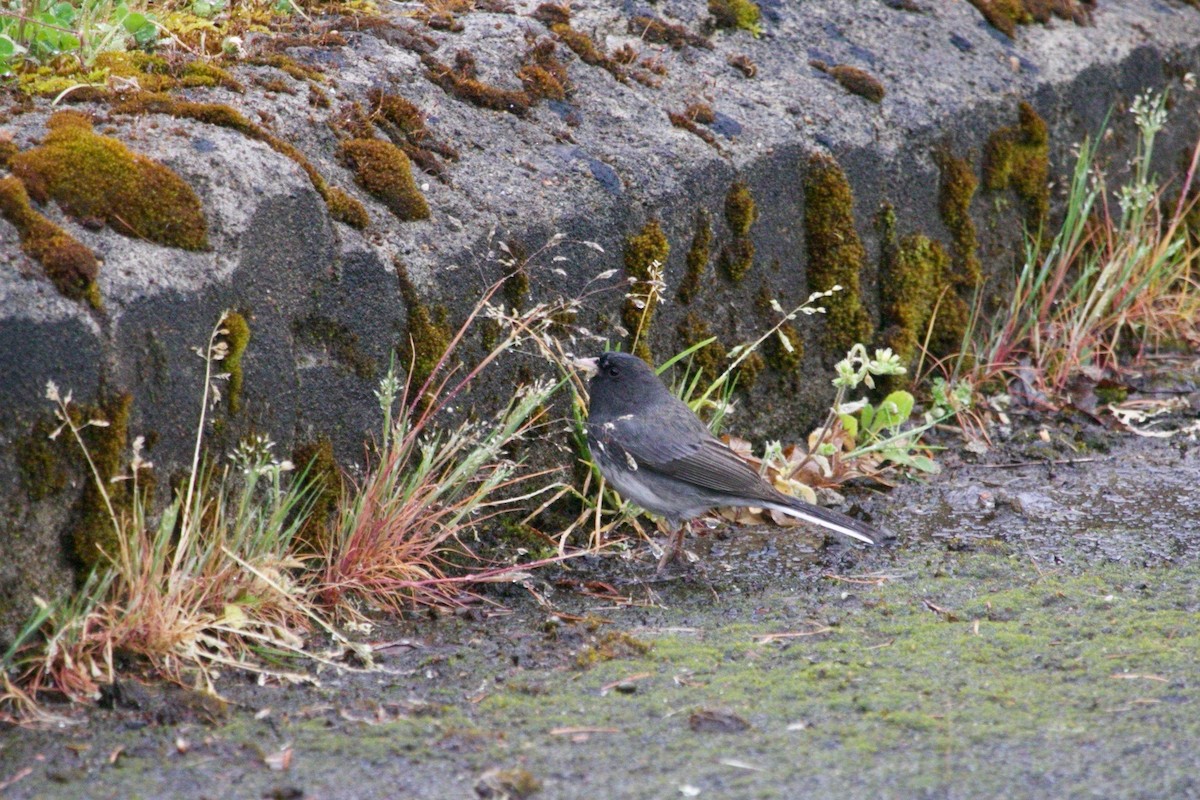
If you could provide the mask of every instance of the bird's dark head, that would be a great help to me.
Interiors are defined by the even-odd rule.
[[[587,371],[595,371],[589,385],[589,420],[606,420],[633,413],[673,397],[650,366],[641,359],[630,354],[618,352],[607,352],[595,358],[581,359],[576,363]]]

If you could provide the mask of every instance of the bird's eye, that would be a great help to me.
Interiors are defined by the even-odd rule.
[[[610,377],[617,377],[619,374],[619,369],[615,366],[608,366],[607,372]]]

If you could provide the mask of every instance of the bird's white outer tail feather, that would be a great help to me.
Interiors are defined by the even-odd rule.
[[[875,541],[867,535],[827,517],[822,514],[823,509],[810,511],[780,504],[770,504],[769,507],[788,515],[811,523],[865,543],[869,545],[876,545]],[[828,511],[827,514],[831,517],[835,514],[842,516],[836,512]]]

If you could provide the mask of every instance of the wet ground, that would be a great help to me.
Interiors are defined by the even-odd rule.
[[[899,537],[890,548],[845,548],[796,531],[764,528],[717,532],[688,542],[699,558],[690,568],[657,577],[649,550],[581,561],[495,595],[504,608],[389,623],[371,632],[383,670],[366,673],[323,672],[320,686],[262,687],[232,674],[220,686],[232,703],[226,711],[183,701],[175,691],[128,689],[111,710],[96,710],[80,725],[61,730],[8,730],[0,734],[0,796],[15,798],[679,798],[1200,798],[1200,452],[1191,441],[1036,429],[987,455],[943,456],[948,470],[927,484],[906,484],[885,495],[857,495],[855,503]]]

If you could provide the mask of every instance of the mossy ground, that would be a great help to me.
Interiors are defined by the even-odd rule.
[[[1047,477],[1037,464],[1006,474],[1005,491],[1026,498],[1027,509],[985,515],[971,502],[951,500],[992,473],[971,470],[940,485],[906,487],[879,505],[903,539],[888,549],[821,551],[816,536],[770,528],[725,530],[731,537],[688,538],[701,560],[683,573],[654,578],[652,559],[580,561],[542,585],[543,606],[521,590],[497,590],[513,614],[429,616],[381,623],[371,640],[395,643],[377,653],[389,671],[359,675],[324,674],[322,687],[254,688],[250,682],[224,681],[235,711],[221,724],[113,724],[154,715],[153,709],[100,713],[86,732],[25,731],[6,752],[19,764],[41,753],[43,766],[16,787],[14,797],[75,796],[86,785],[90,797],[262,795],[283,783],[313,795],[333,795],[353,773],[359,798],[468,796],[481,773],[494,767],[526,769],[556,798],[677,796],[688,785],[705,795],[739,797],[1044,797],[1051,783],[1055,796],[1186,797],[1193,783],[1194,746],[1200,737],[1194,664],[1200,649],[1197,537],[1180,516],[1197,502],[1200,457],[1160,443],[1114,446],[1109,459]],[[729,710],[751,724],[743,733],[692,731],[688,718],[698,710]],[[291,748],[291,767],[283,777],[263,767],[263,758]],[[636,601],[624,606],[586,594],[606,586]],[[1041,512],[1038,499],[1061,504],[1055,513]]]

